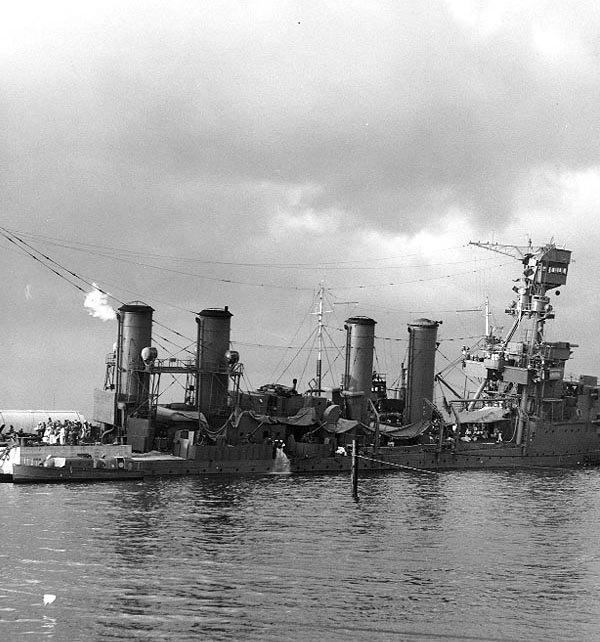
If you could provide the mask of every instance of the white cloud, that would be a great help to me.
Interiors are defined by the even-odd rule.
[[[500,30],[503,25],[503,20],[507,11],[515,4],[504,0],[445,0],[451,14],[456,21],[476,34],[482,37],[486,37],[492,35]]]

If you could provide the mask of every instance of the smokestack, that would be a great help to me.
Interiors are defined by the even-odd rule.
[[[227,306],[223,309],[206,309],[201,311],[195,319],[198,325],[197,344],[198,374],[197,392],[198,391],[197,403],[199,411],[207,415],[220,414],[227,409],[228,385],[228,354],[230,343],[230,325],[232,316]]]
[[[149,374],[145,370],[142,352],[144,348],[151,346],[152,338],[152,322],[153,308],[140,301],[136,301],[123,305],[119,310],[119,336],[117,344],[117,359],[119,369],[118,386],[119,398],[133,405],[134,409],[147,410],[149,401]]]
[[[347,331],[346,358],[344,382],[344,388],[347,394],[347,405],[349,418],[354,419],[366,424],[369,418],[369,408],[368,401],[371,397],[374,341],[374,327],[376,323],[373,319],[366,317],[352,317],[346,320],[345,327]]]
[[[435,355],[437,347],[437,329],[441,322],[433,321],[423,318],[408,324],[409,337],[408,356],[408,367],[407,398],[404,418],[406,423],[414,423],[424,419],[430,419],[432,415],[430,405],[424,405],[424,398],[433,402],[433,395],[435,368]]]

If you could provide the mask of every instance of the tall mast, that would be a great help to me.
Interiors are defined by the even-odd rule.
[[[318,294],[318,302],[317,311],[310,313],[317,316],[318,323],[317,334],[317,351],[316,374],[315,378],[311,382],[311,388],[320,393],[322,389],[322,358],[324,347],[324,331],[325,325],[323,320],[324,318],[324,314],[329,311],[324,310],[324,295],[325,289],[322,280],[319,285]]]
[[[321,281],[319,288],[319,304],[317,316],[318,320],[318,348],[316,370],[317,391],[320,393],[322,389],[322,363],[323,341],[323,298],[324,292],[323,281]]]

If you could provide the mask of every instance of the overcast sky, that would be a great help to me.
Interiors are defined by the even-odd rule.
[[[3,3],[0,24],[0,154],[3,206],[2,225],[62,266],[113,294],[112,305],[140,299],[156,308],[156,320],[191,339],[195,334],[194,311],[228,305],[233,313],[232,338],[245,363],[250,386],[296,375],[306,385],[315,368],[304,355],[287,371],[286,364],[297,351],[314,325],[314,293],[321,281],[327,290],[328,332],[340,346],[344,318],[357,313],[376,318],[378,367],[395,379],[406,347],[406,322],[422,316],[441,320],[441,351],[448,355],[484,327],[481,313],[463,312],[480,307],[488,294],[499,326],[520,266],[508,257],[467,246],[469,240],[543,244],[551,240],[575,252],[569,283],[554,305],[557,313],[549,338],[581,344],[568,372],[599,373],[596,284],[600,276],[598,206],[600,202],[600,9],[597,2],[406,1],[400,2],[171,1],[25,2]],[[91,317],[83,306],[84,294],[1,237],[2,408],[74,408],[91,415],[92,388],[102,384],[104,356],[116,338],[116,323]],[[160,328],[159,333],[185,347],[189,342]],[[160,357],[174,346],[158,340]]]

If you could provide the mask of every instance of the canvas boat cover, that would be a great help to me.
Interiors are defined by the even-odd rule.
[[[336,423],[324,424],[323,427],[324,430],[332,434],[343,434],[355,429],[363,431],[361,430],[366,427],[361,422],[354,420],[339,418]]]
[[[294,416],[272,416],[261,414],[251,411],[245,411],[242,415],[246,414],[251,417],[256,421],[262,424],[283,424],[295,426],[313,426],[319,423],[317,417],[315,408],[311,407],[301,408]]]
[[[409,439],[420,435],[430,426],[430,422],[426,420],[403,426],[399,426],[382,423],[379,424],[379,434],[400,439]],[[345,419],[339,419],[336,424],[325,424],[322,429],[334,434],[343,434],[355,429],[361,434],[373,435],[376,431],[375,424],[365,425],[358,421]]]
[[[429,428],[432,423],[428,420],[421,420],[421,421],[403,426],[398,426],[382,423],[379,424],[379,431],[380,435],[384,435],[389,437],[393,437],[397,439],[410,439],[419,436]],[[368,427],[370,432],[374,433],[376,429],[375,424],[372,424]]]
[[[203,414],[196,411],[180,410],[176,410],[162,406],[158,406],[156,413],[157,420],[167,423],[176,423],[180,422],[191,423],[198,423],[199,420],[201,424],[207,424],[206,419]]]
[[[462,411],[458,412],[458,419],[461,424],[474,423],[483,424],[496,422],[509,417],[510,411],[504,408],[494,406],[490,406],[479,409],[468,411]]]

